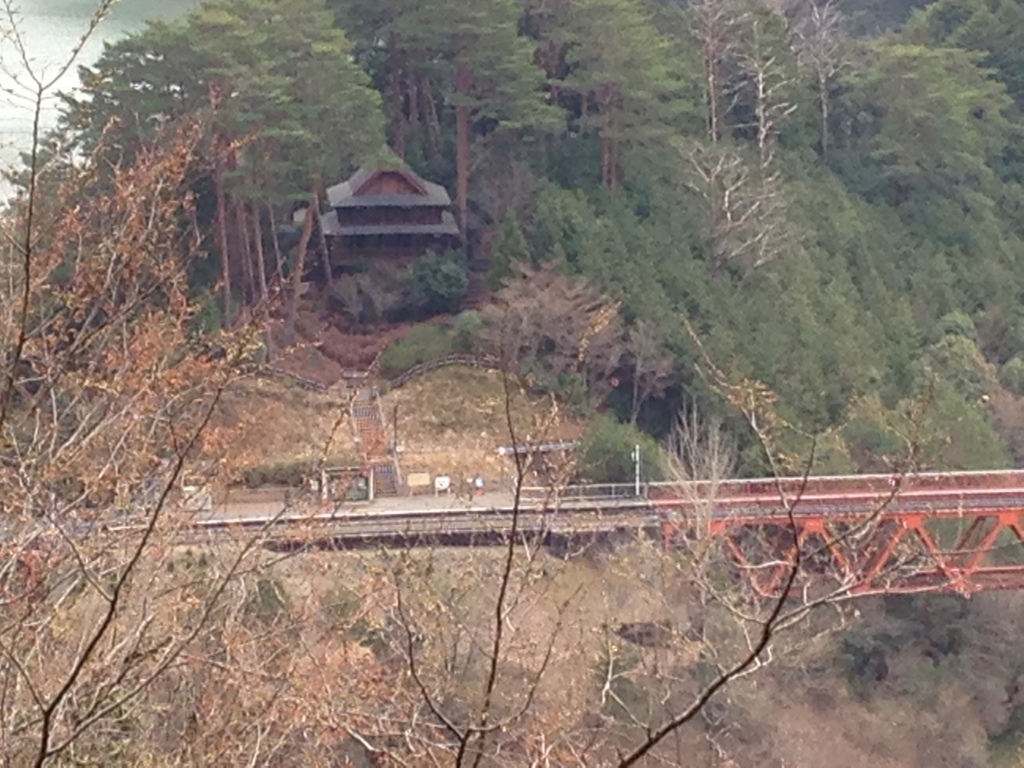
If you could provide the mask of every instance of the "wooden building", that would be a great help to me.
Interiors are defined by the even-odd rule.
[[[359,169],[350,179],[327,189],[327,197],[331,210],[323,216],[323,225],[330,249],[332,267],[338,268],[370,260],[384,260],[405,264],[429,251],[440,252],[458,248],[461,244],[458,226],[450,209],[451,200],[447,191],[440,185],[424,180],[406,166],[394,168]]]

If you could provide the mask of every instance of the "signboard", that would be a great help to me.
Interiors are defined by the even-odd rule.
[[[435,477],[434,482],[435,493],[449,492],[451,487],[451,478],[446,475],[442,475]]]
[[[431,477],[429,472],[409,472],[406,477],[406,481],[410,491],[425,489],[429,489],[431,482]]]

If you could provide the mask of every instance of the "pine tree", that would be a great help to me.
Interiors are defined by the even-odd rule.
[[[1020,109],[1024,110],[1024,2],[1018,0],[939,0],[913,19],[908,25],[906,36],[910,41],[937,46],[953,46],[983,53],[981,63],[994,71],[996,77],[1004,83]]]
[[[583,126],[595,130],[599,139],[601,158],[601,181],[608,189],[620,186],[622,173],[622,150],[624,145],[649,145],[666,139],[673,117],[670,96],[681,87],[680,74],[671,67],[682,58],[654,24],[651,12],[643,0],[570,0],[547,21],[547,29],[540,32],[540,46],[553,60],[548,66],[548,71],[558,73],[551,83],[560,93],[571,92],[578,95],[580,120]]]
[[[386,36],[395,35],[402,45],[421,52],[438,67],[448,85],[444,100],[456,111],[456,205],[463,234],[467,226],[472,128],[483,120],[498,126],[514,127],[551,125],[552,117],[544,102],[542,90],[543,72],[533,63],[531,45],[518,34],[519,9],[513,0],[477,0],[471,4],[449,0],[409,0],[404,10],[380,32]]]
[[[260,250],[249,247],[248,211],[254,205],[279,205],[307,199],[324,178],[335,178],[350,170],[356,161],[383,143],[381,101],[364,72],[351,60],[352,46],[320,0],[301,0],[283,5],[272,0],[210,0],[178,24],[153,24],[141,33],[108,48],[95,67],[82,72],[85,98],[68,101],[64,122],[86,149],[114,119],[124,137],[125,157],[116,160],[131,162],[134,151],[153,134],[156,126],[189,113],[206,112],[212,135],[210,149],[217,206],[215,236],[222,263],[226,322],[230,322],[233,262],[245,278],[242,290],[255,295],[254,282],[264,279],[249,261]]]

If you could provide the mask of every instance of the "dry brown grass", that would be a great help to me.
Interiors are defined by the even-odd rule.
[[[258,465],[320,456],[334,431],[328,455],[355,454],[355,446],[346,418],[337,430],[333,430],[341,414],[347,411],[347,401],[343,394],[309,392],[283,380],[253,378],[241,381],[225,394],[216,416],[216,426],[231,428],[235,431],[234,445],[241,446],[241,451],[232,456],[232,470],[237,472]]]
[[[511,444],[506,418],[505,389],[501,374],[472,368],[450,367],[417,378],[383,397],[384,416],[391,426],[397,406],[398,440],[403,449],[402,465],[407,468],[466,477],[481,474],[487,479],[503,477],[511,472],[511,465],[497,454],[497,447]],[[568,417],[552,399],[531,396],[513,388],[511,402],[512,419],[519,442],[577,439],[586,426],[579,420]]]
[[[401,463],[404,471],[419,470],[461,478],[484,475],[490,488],[512,471],[511,463],[497,455],[498,446],[511,444],[505,414],[505,392],[501,374],[471,368],[453,367],[429,373],[382,397],[382,405],[390,436],[394,436],[394,422],[397,408],[398,440],[403,449]],[[327,393],[309,392],[285,380],[249,378],[238,383],[225,395],[215,426],[234,430],[234,445],[243,446],[243,451],[232,456],[232,469],[236,473],[255,466],[319,457],[328,445],[328,456],[356,456],[356,449],[348,417],[348,392],[337,388]],[[567,417],[552,399],[527,395],[516,388],[512,397],[512,414],[519,441],[578,439],[586,425],[581,420]]]

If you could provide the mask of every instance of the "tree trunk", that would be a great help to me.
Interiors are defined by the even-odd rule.
[[[427,137],[426,146],[426,153],[429,160],[436,157],[440,149],[440,125],[429,77],[425,74],[421,74],[421,88],[422,104]]]
[[[237,236],[236,240],[240,245],[240,255],[244,283],[243,288],[243,301],[248,304],[253,304],[256,294],[252,263],[252,251],[250,247],[244,202],[236,201],[234,205]]]
[[[257,202],[253,204],[252,215],[253,239],[255,249],[256,263],[256,269],[261,303],[266,306],[268,299],[268,290],[266,276],[265,256],[263,247],[262,230],[262,223],[260,213],[260,204]]]
[[[409,114],[408,119],[409,125],[414,127],[419,128],[421,123],[420,94],[417,76],[413,73],[406,73],[406,87],[408,95]]]
[[[329,292],[333,287],[332,271],[330,259],[330,252],[321,214],[321,206],[327,206],[328,200],[322,170],[318,170],[314,176],[313,181],[315,196],[318,202],[314,210],[319,238],[319,244],[322,255],[322,265],[324,272],[325,284]]]
[[[460,103],[456,106],[456,154],[457,176],[457,203],[460,233],[465,241],[467,227],[469,160],[469,109],[468,105]],[[457,95],[463,95],[468,93],[471,83],[471,74],[465,61],[460,60],[457,65],[457,70],[455,80],[455,91]]]
[[[641,405],[640,392],[640,379],[643,360],[641,355],[637,354],[634,362],[634,366],[632,388],[632,400],[631,407],[630,424],[635,426],[639,415]]]
[[[709,52],[706,56],[705,66],[706,70],[706,85],[707,125],[710,142],[714,144],[718,142],[719,136],[718,93],[717,62]]]
[[[722,60],[734,43],[733,16],[734,12],[724,0],[699,0],[696,4],[697,18],[695,31],[699,41],[703,59],[706,118],[706,125],[710,142],[715,145],[722,136],[721,123],[722,82],[721,69]]]
[[[616,189],[618,178],[617,168],[618,162],[618,144],[615,121],[618,105],[616,85],[612,84],[602,84],[598,89],[596,96],[600,125],[599,131],[601,148],[602,184],[608,189]]]
[[[270,312],[266,271],[262,224],[260,213],[260,204],[257,200],[252,206],[252,232],[256,261],[255,265],[260,295],[259,312],[263,326],[263,334],[267,357],[266,362],[272,362],[276,357],[276,353],[270,321]]]
[[[391,139],[392,149],[398,157],[404,159],[405,153],[405,144],[403,104],[403,91],[402,87],[403,77],[400,55],[397,51],[397,44],[396,37],[393,33],[389,35],[388,48],[388,70],[389,84],[388,84],[391,109],[390,121],[391,125]]]
[[[224,188],[222,151],[224,140],[219,134],[215,141],[214,162],[214,179],[216,191],[216,223],[217,245],[221,257],[223,290],[223,310],[222,325],[225,329],[230,327],[232,320],[232,293],[230,261],[228,246],[227,223],[227,202]]]
[[[617,124],[622,122],[623,113],[626,109],[626,100],[623,94],[623,86],[616,83],[614,87],[611,116],[612,133],[611,138],[611,189],[617,189],[622,169],[622,159],[621,154],[623,145],[622,138],[623,134],[622,126]]]
[[[301,236],[297,248],[296,262],[291,277],[291,288],[284,332],[284,343],[287,348],[294,345],[299,301],[299,294],[304,271],[308,246],[312,233],[315,214],[316,196],[312,195],[306,211]]]
[[[608,170],[609,164],[608,159],[609,153],[607,137],[603,135],[599,137],[601,165],[601,184],[605,187],[609,187],[609,177]]]
[[[275,259],[275,272],[278,286],[280,287],[283,283],[283,256],[281,252],[280,242],[276,225],[273,206],[269,199],[265,202],[268,209],[269,222],[272,238],[272,242]]]
[[[619,139],[613,139],[613,163],[612,167],[613,171],[613,181],[612,188],[617,190],[621,183],[621,143]]]
[[[827,78],[824,74],[819,72],[819,97],[820,111],[821,153],[820,158],[822,163],[827,163],[829,147],[828,140],[829,102],[828,93],[828,85]]]
[[[323,267],[325,278],[325,283],[329,292],[333,287],[333,278],[329,246],[323,226],[323,219],[318,208],[315,212],[317,228],[319,232],[319,238],[323,261]]]

